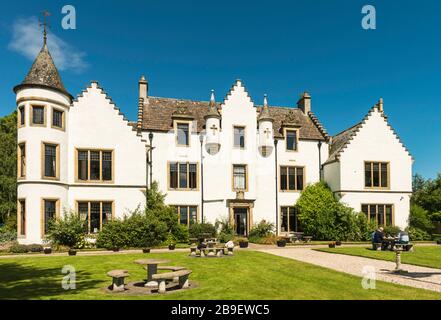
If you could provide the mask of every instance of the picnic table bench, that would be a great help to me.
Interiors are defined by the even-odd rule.
[[[153,275],[153,279],[159,282],[158,291],[161,295],[162,294],[166,292],[166,280],[173,280],[178,279],[179,287],[183,289],[188,288],[189,284],[188,280],[189,276],[192,272],[191,270],[179,270],[181,271],[176,271],[172,272],[155,274]]]
[[[107,273],[108,277],[112,277],[112,290],[116,292],[122,291],[126,290],[124,288],[125,284],[124,283],[124,279],[129,276],[128,271],[126,270],[112,270]]]
[[[186,269],[185,267],[177,266],[159,266],[158,265],[157,270],[165,270],[172,271],[172,272],[184,270]],[[173,282],[178,282],[178,278],[176,276],[173,280]]]

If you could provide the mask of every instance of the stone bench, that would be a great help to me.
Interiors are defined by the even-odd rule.
[[[371,248],[375,251],[381,251],[382,249],[382,243],[373,243],[372,245],[373,247]]]
[[[157,270],[163,270],[172,271],[172,272],[184,270],[186,269],[185,267],[175,266],[159,266],[158,265]],[[173,280],[173,282],[177,282],[179,281],[178,277],[175,277]]]
[[[188,288],[189,284],[188,280],[189,276],[192,272],[191,270],[182,270],[178,271],[155,274],[151,277],[155,280],[159,282],[158,291],[161,295],[162,294],[166,292],[166,280],[172,280],[172,281],[176,278],[178,278],[179,287],[183,289]]]
[[[197,246],[194,246],[190,247],[190,256],[196,256],[197,254]]]
[[[129,276],[128,271],[126,270],[112,270],[107,273],[107,276],[112,277],[112,290],[116,292],[119,292],[124,291],[124,279]]]

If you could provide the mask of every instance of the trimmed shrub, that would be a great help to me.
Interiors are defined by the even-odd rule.
[[[113,249],[114,248],[120,248],[125,246],[127,242],[127,237],[125,225],[121,219],[114,219],[114,220],[107,222],[99,233],[97,238],[96,245],[99,248]]]
[[[12,246],[11,246],[9,250],[12,253],[25,253],[29,252],[28,247],[27,245],[16,244]]]
[[[27,248],[29,252],[33,252],[35,253],[44,251],[43,250],[43,246],[38,244],[29,244],[31,245],[27,245]]]
[[[249,242],[257,244],[272,245],[276,244],[278,237],[273,234],[269,234],[269,235],[263,237],[253,236],[250,235],[249,238]]]
[[[71,212],[65,214],[59,219],[55,220],[51,220],[49,224],[49,229],[47,235],[47,239],[53,244],[57,246],[65,246],[71,248],[76,248],[80,242],[84,240],[87,230],[86,222],[80,218],[78,214]]]
[[[203,234],[207,234],[210,237],[215,237],[216,235],[216,229],[214,225],[210,223],[195,223],[189,226],[189,234],[190,238],[198,238],[198,239],[203,237]]]
[[[157,218],[152,216],[145,215],[145,214],[136,213],[124,219],[123,224],[127,237],[126,241],[125,246],[130,247],[144,248],[148,248],[160,245],[165,239],[167,234],[167,226],[165,222],[161,221]]]

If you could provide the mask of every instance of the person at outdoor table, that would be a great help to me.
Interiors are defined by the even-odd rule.
[[[401,244],[408,244],[410,240],[409,237],[408,233],[404,231],[400,231],[400,233],[398,235],[398,243]]]
[[[374,242],[372,243],[382,243],[384,239],[385,235],[384,237],[383,227],[379,227],[374,233],[372,241]]]

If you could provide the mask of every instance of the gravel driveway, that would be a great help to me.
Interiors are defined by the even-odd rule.
[[[296,248],[262,248],[261,246],[253,248],[255,250],[312,264],[361,277],[365,275],[364,271],[369,271],[366,267],[370,268],[375,271],[377,281],[378,280],[440,292],[441,292],[441,269],[437,269],[406,264],[402,264],[402,269],[407,270],[408,274],[395,274],[390,272],[395,269],[395,263],[386,261],[346,255],[322,252],[316,251],[306,247]]]

